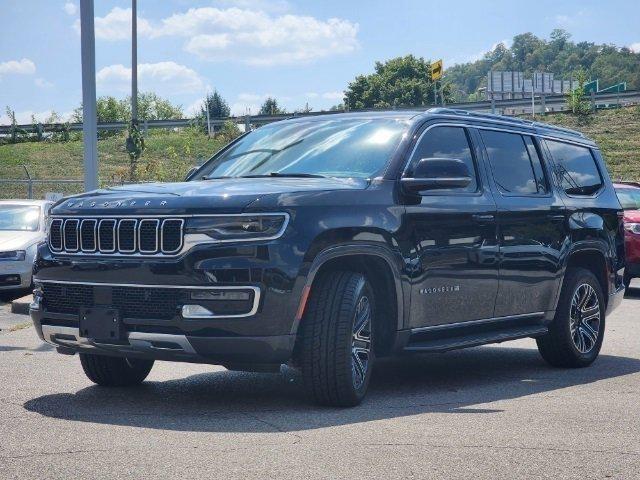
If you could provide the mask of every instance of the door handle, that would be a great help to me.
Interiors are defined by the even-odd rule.
[[[479,223],[491,223],[495,221],[495,216],[492,214],[473,214],[472,216],[473,220]]]
[[[565,216],[561,214],[550,214],[546,217],[550,220],[554,222],[562,222],[565,220]]]

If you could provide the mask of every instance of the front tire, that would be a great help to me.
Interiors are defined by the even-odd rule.
[[[93,382],[101,386],[116,387],[132,386],[140,384],[146,379],[154,364],[154,360],[135,359],[105,356],[83,353],[79,354],[82,367],[87,377]]]
[[[315,402],[323,405],[345,407],[358,405],[364,397],[368,388],[374,360],[373,341],[373,329],[375,317],[375,304],[373,291],[365,276],[359,273],[344,271],[324,274],[316,280],[312,289],[301,328],[299,362],[305,387]]]
[[[605,307],[604,296],[600,284],[594,275],[590,271],[580,268],[572,268],[567,271],[558,304],[555,317],[549,328],[549,333],[537,339],[537,343],[539,351],[544,360],[555,367],[578,368],[589,366],[597,358],[602,345],[605,327]]]

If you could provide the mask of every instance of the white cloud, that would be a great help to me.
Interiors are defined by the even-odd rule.
[[[204,8],[193,8],[184,13],[172,15],[162,21],[162,26],[154,30],[152,36],[161,36],[170,35],[190,37],[185,46],[185,50],[205,60],[215,61],[236,60],[250,65],[265,66],[288,64],[311,61],[325,57],[352,52],[358,48],[357,35],[359,25],[342,19],[334,18],[323,21],[310,16],[286,15],[274,16],[262,11],[245,10],[237,8],[221,9],[206,7]],[[219,32],[211,35],[212,31]]]
[[[636,42],[630,45],[629,44],[629,48],[632,52],[636,53],[640,53],[640,42]]]
[[[321,58],[353,52],[359,47],[357,39],[359,24],[338,18],[321,20],[314,17],[280,13],[289,10],[288,2],[266,2],[262,0],[227,0],[222,3],[235,5],[228,8],[204,7],[190,9],[182,13],[177,13],[155,22],[138,16],[138,36],[151,38],[168,37],[185,37],[184,50],[202,59],[212,61],[236,61],[251,65],[267,66],[308,62]],[[129,39],[131,27],[131,8],[115,7],[104,16],[95,18],[96,39],[116,41]],[[80,32],[80,23],[77,19],[73,27]]]
[[[37,87],[42,88],[50,88],[54,86],[53,83],[50,82],[43,78],[36,78],[35,80],[34,78],[34,83]]]
[[[170,61],[154,63],[143,63],[138,65],[138,81],[140,91],[148,90],[172,94],[202,92],[207,87],[204,81],[197,72],[183,65]],[[97,85],[104,91],[114,91],[126,92],[130,91],[131,69],[121,64],[115,64],[100,69],[96,75]]]
[[[574,27],[579,24],[582,24],[589,21],[590,17],[590,13],[584,9],[570,15],[566,14],[558,14],[553,17],[553,20],[556,25],[562,28],[567,29]]]
[[[95,17],[94,24],[96,39],[115,41],[120,40],[126,40],[131,38],[131,20],[132,12],[131,8],[124,9],[119,7],[115,7],[103,17]],[[149,21],[138,16],[137,22],[138,36],[147,36],[151,35],[152,29]],[[74,22],[74,29],[80,34],[80,21],[79,19]]]
[[[35,63],[29,59],[25,58],[20,59],[22,60],[11,60],[4,62],[0,62],[0,79],[4,75],[14,74],[15,75],[21,74],[26,75],[35,73],[36,69]]]
[[[217,3],[228,6],[229,5],[245,9],[265,11],[282,13],[291,10],[291,4],[285,0],[219,0]]]
[[[66,2],[63,7],[65,11],[68,15],[74,16],[78,13],[78,9],[77,5],[72,2]]]

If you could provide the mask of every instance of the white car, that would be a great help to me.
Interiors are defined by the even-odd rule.
[[[32,271],[38,243],[44,241],[46,237],[48,212],[53,202],[36,200],[0,200],[0,290],[16,290],[29,288],[32,283]]]

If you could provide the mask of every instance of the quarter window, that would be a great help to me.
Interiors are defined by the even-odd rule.
[[[413,166],[420,160],[426,158],[451,158],[463,161],[466,165],[472,179],[468,186],[463,189],[456,189],[456,191],[473,192],[477,191],[477,177],[476,170],[470,143],[465,129],[461,127],[447,127],[433,127],[424,134],[417,145],[412,157],[408,174],[411,176],[413,171]]]
[[[501,193],[516,195],[534,195],[547,193],[546,183],[540,159],[535,146],[531,138],[517,134],[486,130],[482,130],[480,133],[486,148],[494,180]]]
[[[589,148],[556,141],[547,140],[547,145],[555,163],[555,173],[558,181],[567,194],[571,195],[586,196],[592,195],[602,188],[602,179],[594,158]]]

